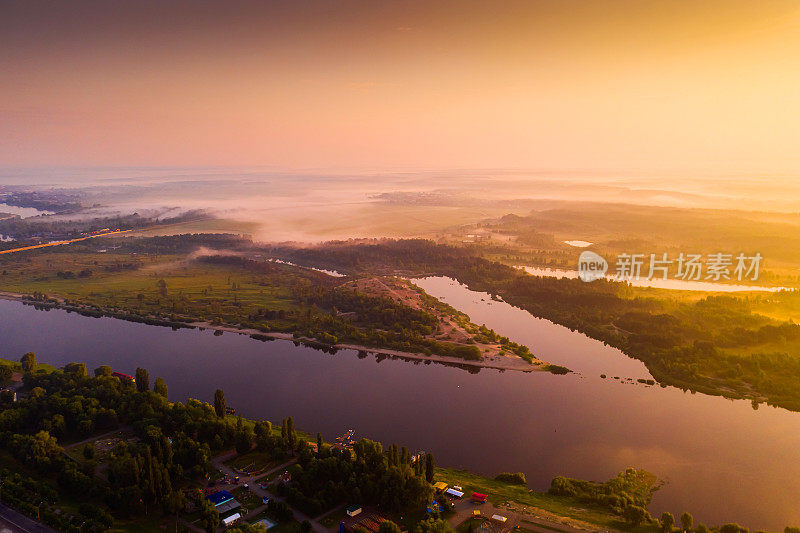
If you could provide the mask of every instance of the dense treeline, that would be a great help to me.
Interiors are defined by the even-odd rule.
[[[316,454],[304,442],[300,450],[297,463],[291,467],[292,481],[290,485],[281,485],[278,490],[286,496],[289,503],[313,517],[336,505],[354,501],[379,506],[392,514],[411,509],[421,509],[432,498],[433,489],[426,474],[424,458],[418,456],[414,460],[404,447],[400,453],[395,445],[385,451],[380,443],[362,439],[350,449],[332,448],[323,443]]]
[[[93,377],[88,376],[84,364],[70,364],[63,370],[48,374],[26,372],[24,382],[28,397],[12,403],[5,398],[0,413],[0,446],[27,467],[41,475],[35,493],[29,490],[25,501],[31,505],[46,505],[42,519],[57,528],[65,530],[101,531],[107,528],[109,512],[119,518],[138,517],[153,513],[175,513],[183,509],[188,499],[184,489],[190,481],[203,479],[210,472],[212,455],[253,437],[241,424],[219,417],[209,405],[195,400],[171,404],[167,401],[164,380],[156,380],[158,392],[149,390],[148,383],[136,383],[112,376],[110,367],[99,367]],[[78,461],[64,450],[62,443],[115,429],[127,425],[138,439],[118,443],[109,453],[104,476],[100,475],[91,448],[84,451],[86,461]],[[53,511],[53,495],[56,487],[72,498],[96,502],[102,506],[98,509],[82,509],[79,516],[68,518]],[[47,479],[55,479],[55,487],[51,487]],[[145,371],[136,375],[147,380]]]
[[[287,246],[276,246],[265,248],[265,251],[277,257],[285,258],[302,265],[331,268],[347,273],[369,272],[374,273],[392,273],[402,270],[418,273],[429,270],[441,273],[443,269],[461,267],[483,261],[466,249],[438,244],[424,239],[374,239],[368,240],[333,241],[319,246],[298,248]]]
[[[648,472],[634,469],[628,469],[606,482],[600,483],[564,477],[556,477],[552,480],[549,493],[560,496],[576,497],[581,502],[598,505],[609,510],[616,515],[623,516],[634,525],[646,520],[650,520],[650,516],[646,509],[659,485],[656,477]]]
[[[47,217],[38,217],[31,219],[13,218],[0,220],[0,234],[12,236],[19,242],[3,243],[10,248],[17,247],[34,237],[58,238],[75,238],[80,237],[85,233],[97,232],[106,229],[128,230],[145,228],[156,223],[178,223],[196,219],[205,216],[201,211],[191,211],[177,216],[158,219],[137,214],[104,217],[71,219],[51,219]]]
[[[150,515],[179,513],[191,499],[211,530],[218,522],[213,506],[209,507],[196,490],[211,472],[211,456],[233,447],[241,455],[255,448],[277,460],[298,456],[290,488],[282,487],[290,502],[315,515],[346,497],[395,511],[422,507],[432,495],[433,458],[412,460],[404,447],[401,455],[395,446],[384,452],[380,444],[362,439],[351,450],[330,448],[318,435],[318,452],[314,452],[295,430],[293,418],[284,419],[278,434],[269,422],[260,421],[252,425],[225,416],[224,392],[217,390],[214,406],[195,400],[168,403],[166,384],[159,378],[153,391],[149,389],[149,372],[137,368],[135,382],[113,376],[111,367],[101,366],[89,377],[85,365],[74,363],[52,373],[35,372],[35,355],[27,354],[24,398],[17,402],[3,396],[0,414],[0,447],[37,475],[36,480],[3,470],[4,501],[31,515],[41,509],[41,518],[50,525],[66,531],[101,531],[110,527],[115,517],[127,519]],[[82,446],[67,453],[62,444],[117,429],[133,432],[134,438],[120,440],[103,459],[102,472],[92,446]],[[62,493],[73,499],[95,502],[80,507],[79,515],[57,512]],[[291,516],[291,510],[284,506],[274,512]],[[81,461],[70,454],[81,451]]]

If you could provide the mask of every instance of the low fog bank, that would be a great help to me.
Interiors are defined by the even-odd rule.
[[[54,210],[55,214],[41,218],[70,221],[137,215],[153,219],[171,219],[202,210],[218,222],[210,230],[245,233],[260,241],[294,241],[311,242],[356,237],[396,237],[425,235],[509,213],[525,214],[550,202],[584,201],[652,206],[793,212],[800,194],[800,181],[788,178],[714,178],[600,177],[585,173],[557,173],[514,171],[427,171],[396,173],[344,173],[336,174],[275,172],[261,169],[54,169],[0,171],[0,204],[7,195],[35,191],[53,202],[64,197],[64,205],[79,204],[79,208]],[[44,211],[49,203],[34,204]],[[30,209],[25,204],[16,209]]]

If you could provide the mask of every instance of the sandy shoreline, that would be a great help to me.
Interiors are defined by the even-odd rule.
[[[295,338],[292,333],[272,332],[267,333],[254,329],[241,329],[231,326],[224,326],[212,325],[206,322],[192,322],[185,325],[211,330],[246,335],[258,335],[278,340],[316,343],[338,349],[360,351],[372,354],[414,360],[428,361],[451,365],[529,372],[536,371],[542,371],[544,365],[534,365],[516,356],[495,356],[479,361],[475,361],[437,355],[430,355],[348,344],[342,344],[326,345],[314,339],[304,338]],[[0,299],[22,302],[26,301],[48,305],[47,302],[34,302],[26,299],[24,294],[0,291]],[[58,304],[49,303],[52,307],[58,307]]]

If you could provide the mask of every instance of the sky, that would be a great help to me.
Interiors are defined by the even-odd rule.
[[[654,1],[650,0],[404,1],[207,2],[202,0],[41,2],[0,0],[0,167],[261,165],[287,169],[394,169],[479,168],[581,170],[690,176],[694,174],[795,176],[800,172],[800,120],[800,5],[793,1]]]

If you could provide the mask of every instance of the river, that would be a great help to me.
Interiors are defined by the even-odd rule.
[[[763,286],[729,283],[678,279],[644,278],[619,278],[614,275],[607,274],[603,277],[610,281],[622,281],[636,287],[647,287],[659,289],[713,292],[748,292],[755,291],[778,292],[784,290],[796,290],[790,287],[776,286]],[[568,270],[526,266],[517,266],[516,268],[523,270],[529,274],[536,276],[575,279],[579,279],[579,272],[575,270]]]
[[[259,342],[242,335],[157,327],[106,318],[94,319],[58,310],[42,311],[10,301],[0,301],[0,356],[18,359],[25,351],[36,351],[40,361],[60,365],[73,361],[86,362],[90,369],[105,363],[131,375],[137,366],[148,368],[151,378],[165,377],[173,400],[195,397],[211,402],[215,388],[224,388],[228,403],[245,416],[274,420],[293,415],[298,426],[332,439],[352,426],[358,435],[435,453],[438,463],[490,475],[502,471],[524,471],[532,488],[545,490],[555,474],[603,481],[627,467],[647,468],[666,481],[650,506],[651,513],[691,511],[696,520],[712,525],[735,520],[754,529],[781,530],[786,524],[800,525],[800,414],[764,406],[754,411],[749,403],[612,379],[650,377],[643,365],[615,349],[462,286],[444,277],[415,281],[433,295],[468,313],[476,321],[529,346],[540,358],[572,368],[576,373],[560,376],[542,372],[526,373],[483,369],[477,373],[442,365],[376,358],[345,349],[333,355],[284,341]]]

